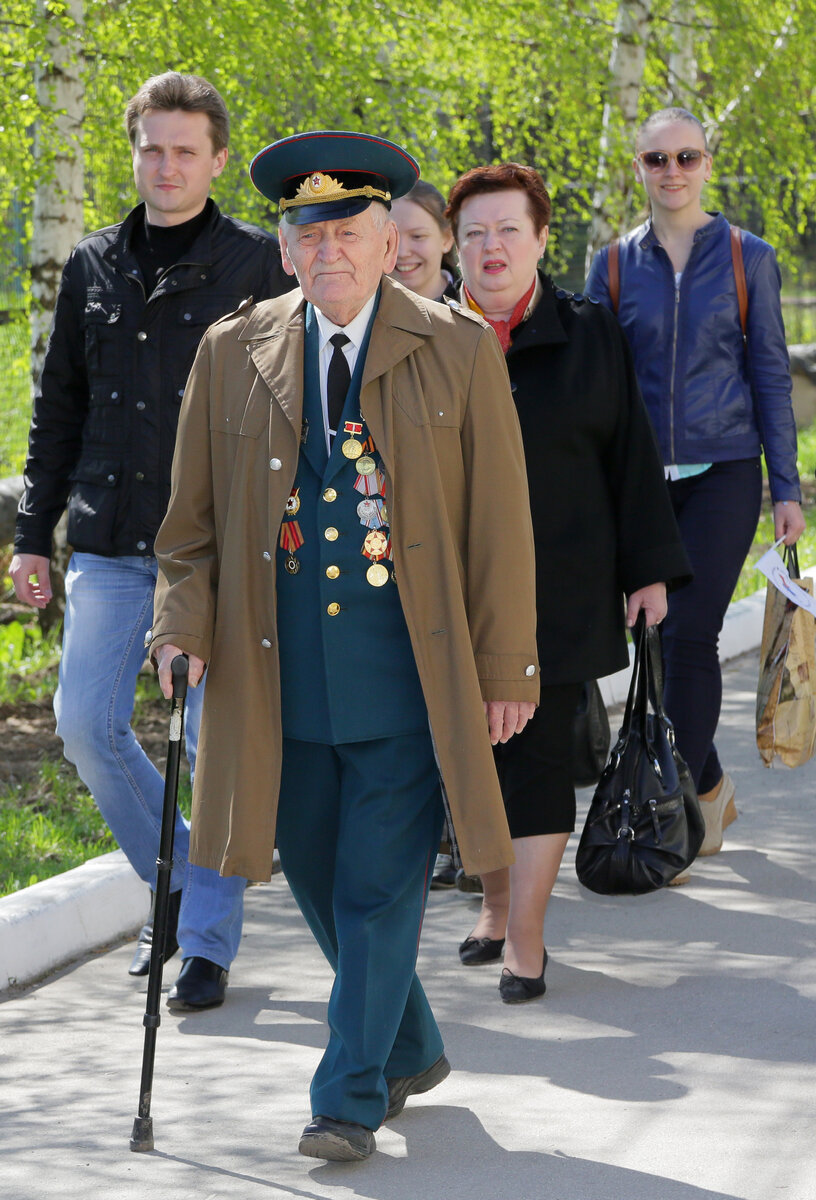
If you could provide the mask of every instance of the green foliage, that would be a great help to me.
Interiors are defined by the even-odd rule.
[[[402,140],[416,153],[426,176],[443,188],[475,162],[516,158],[541,168],[556,200],[556,226],[584,217],[596,179],[603,107],[609,88],[609,56],[619,4],[614,0],[496,0],[488,6],[473,0],[404,0],[399,6],[368,0],[349,7],[344,0],[227,0],[216,8],[202,0],[85,0],[83,47],[86,90],[85,149],[90,182],[85,210],[89,228],[117,219],[134,201],[121,115],[127,99],[147,76],[172,68],[206,75],[222,90],[232,117],[231,162],[216,191],[226,210],[268,225],[275,213],[249,186],[245,171],[252,154],[271,140],[308,127],[363,129]],[[693,105],[705,120],[724,118],[712,202],[769,237],[791,260],[816,198],[812,80],[816,63],[816,24],[812,5],[785,0],[699,0],[689,5],[700,74]],[[53,0],[7,0],[0,21],[0,94],[10,118],[0,124],[0,212],[12,202],[27,213],[36,170],[29,141],[36,126],[47,165],[55,151],[53,117],[43,118],[35,99],[34,65],[46,61],[46,26],[72,32],[66,6]],[[670,100],[668,61],[676,30],[677,0],[654,0],[640,103],[642,116]],[[632,151],[627,135],[610,128],[612,159],[628,161]],[[550,245],[557,264],[563,252],[555,237]]]
[[[12,320],[0,325],[0,478],[22,473],[31,414],[29,386],[29,329],[23,310],[19,309]]]
[[[59,634],[56,630],[45,636],[37,623],[25,624],[14,621],[0,627],[0,704],[12,704],[27,701],[39,701],[53,694],[54,682],[51,671],[59,659]]]

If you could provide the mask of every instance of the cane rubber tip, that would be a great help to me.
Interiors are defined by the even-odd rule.
[[[147,1152],[154,1150],[153,1123],[151,1117],[135,1117],[129,1145],[132,1152]]]

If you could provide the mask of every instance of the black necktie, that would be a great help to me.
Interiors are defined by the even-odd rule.
[[[328,369],[327,382],[327,395],[328,417],[330,431],[336,432],[338,429],[350,383],[350,370],[343,348],[350,340],[345,334],[339,333],[332,336],[329,340],[334,348]]]

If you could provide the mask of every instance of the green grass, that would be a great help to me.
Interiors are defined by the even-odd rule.
[[[5,895],[78,866],[89,859],[116,849],[116,843],[104,823],[91,797],[79,782],[70,763],[46,761],[41,764],[37,787],[27,788],[24,796],[21,788],[10,789],[0,797],[0,895]]]
[[[79,780],[72,765],[61,758],[43,758],[35,774],[24,783],[0,789],[0,897],[83,864],[86,860],[118,848],[89,793]],[[0,705],[45,704],[50,725],[50,702],[56,687],[59,656],[59,634],[43,636],[36,624],[13,622],[0,627]],[[160,696],[153,675],[142,675],[137,682],[134,722],[136,726],[158,715],[163,722],[168,705]],[[182,759],[178,807],[189,818],[191,795],[187,763]]]

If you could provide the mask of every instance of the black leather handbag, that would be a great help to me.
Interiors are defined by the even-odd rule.
[[[598,894],[642,894],[662,888],[690,865],[698,853],[704,837],[704,822],[690,771],[676,750],[673,728],[663,708],[661,658],[658,627],[646,628],[642,612],[635,626],[635,659],[623,723],[590,805],[576,856],[576,870],[580,883]]]
[[[589,787],[597,783],[604,769],[609,755],[611,738],[609,720],[598,683],[594,680],[583,684],[574,720],[573,780],[575,787]]]

